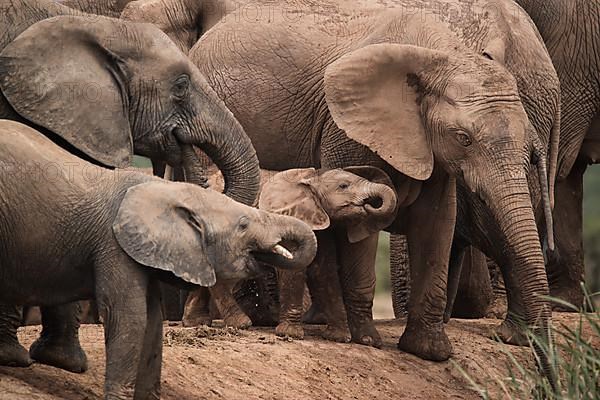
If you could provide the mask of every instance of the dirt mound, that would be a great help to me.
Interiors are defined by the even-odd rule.
[[[488,339],[489,332],[500,320],[452,320],[446,328],[454,347],[454,355],[451,361],[438,363],[425,361],[396,349],[396,343],[405,326],[403,321],[378,321],[377,325],[385,343],[381,350],[354,344],[340,344],[324,341],[318,337],[321,327],[307,327],[307,338],[301,341],[277,338],[269,328],[253,328],[247,331],[219,327],[183,328],[179,326],[165,326],[162,383],[163,399],[399,399],[479,399],[477,393],[472,390],[455,365],[467,371],[480,385],[489,385],[493,377],[504,376],[508,349],[520,361],[532,366],[532,357],[528,349],[506,346]],[[42,365],[35,365],[26,369],[0,367],[0,400],[15,400],[67,400],[100,399],[102,395],[104,363],[104,342],[102,326],[86,325],[81,328],[82,343],[89,357],[90,370],[83,374],[74,374]],[[26,327],[20,331],[21,342],[28,346],[39,335],[40,327]],[[575,326],[578,316],[566,314],[555,314],[555,322]],[[594,343],[600,346],[597,336]]]

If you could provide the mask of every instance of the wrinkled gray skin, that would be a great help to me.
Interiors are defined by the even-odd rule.
[[[39,132],[14,121],[0,121],[0,159],[4,162],[0,174],[0,190],[2,196],[0,228],[5,234],[0,254],[0,300],[7,304],[51,306],[94,297],[105,325],[106,361],[105,399],[154,399],[160,396],[162,325],[158,280],[204,286],[213,285],[216,279],[240,279],[255,274],[261,261],[292,269],[305,268],[315,256],[316,240],[310,227],[294,218],[272,214],[238,203],[217,192],[186,183],[173,183],[138,173],[120,170],[111,171],[85,162],[57,146]],[[291,260],[274,253],[280,245],[290,246]]]
[[[55,1],[67,7],[87,13],[115,18],[119,18],[124,8],[132,0],[57,0]]]
[[[561,299],[578,307],[583,305],[584,296],[581,284],[584,279],[584,259],[582,229],[583,176],[588,165],[600,162],[600,3],[596,1],[576,0],[567,1],[559,0],[517,0],[534,21],[547,47],[561,83],[561,132],[559,150],[559,159],[561,167],[556,188],[554,209],[556,250],[550,254],[547,265],[547,272],[551,296]],[[464,276],[471,281],[479,281],[475,291],[458,293],[466,299],[478,297],[477,288],[489,280],[487,269],[480,266],[471,266],[471,270],[480,274]],[[572,311],[572,309],[554,305],[563,311]],[[460,303],[463,308],[468,305]]]
[[[551,314],[548,306],[536,296],[547,292],[544,265],[526,176],[533,160],[540,174],[545,213],[550,227],[549,192],[554,182],[559,126],[558,78],[530,20],[510,1],[395,1],[402,11],[368,12],[341,10],[338,3],[288,4],[295,13],[286,13],[277,5],[266,21],[246,20],[235,11],[204,34],[189,54],[250,135],[263,167],[279,170],[315,166],[330,168],[367,164],[381,167],[392,177],[402,207],[397,222],[390,230],[408,234],[411,259],[416,267],[412,269],[411,313],[399,346],[422,357],[438,360],[448,358],[452,349],[442,326],[446,294],[446,277],[455,217],[455,178],[470,194],[470,201],[478,204],[489,240],[495,243],[514,295],[512,305],[527,323],[544,326]],[[348,302],[351,337],[359,343],[380,345],[380,339],[372,323],[372,277],[357,274],[347,277],[361,287]],[[374,241],[358,243],[336,242],[337,250],[352,271],[370,270],[353,265]],[[517,329],[514,319],[507,319],[499,333],[508,340]],[[450,13],[442,4],[454,7]]]
[[[350,340],[343,298],[352,298],[353,293],[362,288],[353,287],[353,282],[342,279],[350,274],[342,269],[347,266],[338,262],[335,250],[335,240],[343,237],[352,242],[358,242],[389,225],[395,216],[396,200],[392,182],[383,171],[372,167],[352,167],[348,168],[310,172],[303,170],[284,171],[276,175],[262,187],[259,202],[259,209],[297,217],[318,231],[318,251],[314,262],[304,271],[278,271],[280,312],[278,325],[275,330],[277,335],[303,338],[302,317],[304,313],[303,299],[305,286],[307,282],[315,308],[322,312],[327,327],[323,334],[326,339],[343,342]],[[372,259],[359,264],[374,268],[375,252],[361,255]],[[374,276],[374,270],[361,272],[369,276]],[[342,268],[337,272],[338,265]]]
[[[229,14],[241,8],[248,1],[214,0],[137,0],[128,1],[121,14],[122,19],[138,22],[146,22],[154,24],[164,31],[183,52],[187,53],[195,44],[202,35],[218,22]]]
[[[298,218],[319,232],[319,253],[308,271],[284,272],[279,273],[279,291],[281,307],[280,322],[275,333],[299,338],[303,336],[303,330],[300,324],[303,312],[303,295],[307,272],[309,279],[309,286],[328,316],[332,327],[327,333],[332,337],[347,337],[347,330],[335,255],[335,248],[330,247],[337,235],[344,235],[355,242],[363,239],[389,225],[395,216],[396,200],[392,183],[384,172],[374,167],[348,167],[350,168],[321,171],[310,168],[285,171],[275,174],[265,171],[259,203],[260,209]],[[242,328],[250,326],[252,321],[235,300],[232,293],[237,286],[236,282],[223,281],[211,288],[210,293],[221,316],[227,325]],[[211,323],[207,297],[204,289],[200,289],[188,297],[183,318],[184,327]],[[327,293],[335,297],[337,303],[331,307]],[[350,292],[357,290],[347,284],[343,287]],[[324,256],[333,262],[330,266],[324,263]],[[257,293],[247,293],[249,297]]]
[[[316,165],[339,167],[356,164],[375,164],[391,175],[402,207],[397,226],[391,228],[408,234],[411,259],[416,266],[412,271],[411,314],[399,344],[402,349],[430,359],[446,359],[452,350],[443,328],[446,274],[455,217],[454,178],[471,191],[473,200],[482,206],[490,240],[496,244],[522,312],[518,314],[531,324],[540,317],[542,327],[550,316],[548,306],[535,295],[548,292],[542,256],[526,175],[534,152],[547,185],[544,161],[551,135],[555,143],[558,126],[558,84],[551,63],[528,18],[497,20],[498,10],[511,6],[505,2],[493,2],[495,19],[483,13],[449,23],[443,13],[427,23],[404,12],[366,13],[361,17],[349,20],[340,12],[334,19],[305,10],[292,22],[274,17],[268,25],[230,18],[209,30],[189,53],[248,132],[264,167],[278,169]],[[338,242],[338,251],[355,287],[360,287],[347,302],[351,334],[355,342],[378,346],[382,343],[372,323],[373,277],[357,272],[368,270],[355,264],[375,241],[369,240],[359,243]],[[511,318],[504,323],[500,333],[508,340],[517,326]],[[518,29],[521,39],[513,43],[510,31]],[[438,10],[423,3],[421,7],[434,16]],[[472,10],[478,10],[473,3],[454,2]],[[532,129],[525,108],[531,112]]]
[[[0,47],[0,117],[19,121],[36,127],[58,144],[86,160],[109,167],[128,166],[133,153],[146,156],[157,162],[184,167],[187,181],[204,185],[202,166],[191,146],[201,147],[222,170],[225,176],[227,194],[234,199],[249,204],[253,203],[258,192],[259,170],[255,152],[243,129],[196,68],[159,29],[149,24],[137,24],[96,16],[74,16],[80,13],[52,2],[3,0],[0,4],[0,27],[2,31]],[[31,354],[36,360],[77,372],[86,370],[86,361],[77,339],[76,305],[44,309],[44,330],[41,338],[32,349]],[[0,313],[0,364],[25,366],[31,363],[28,353],[16,341],[16,330],[20,319],[18,310],[10,307]]]

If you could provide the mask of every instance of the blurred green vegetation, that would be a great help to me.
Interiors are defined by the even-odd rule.
[[[585,261],[586,267],[586,282],[589,289],[593,292],[600,291],[600,165],[595,165],[589,167],[584,177],[584,212],[583,216]]]
[[[148,158],[140,156],[135,156],[134,154],[133,161],[133,166],[139,168],[151,168],[152,166],[151,162]]]

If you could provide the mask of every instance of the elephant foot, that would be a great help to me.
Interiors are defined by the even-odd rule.
[[[275,329],[275,335],[282,337],[288,337],[296,339],[300,339],[300,340],[304,338],[304,330],[301,324],[288,321],[282,321]]]
[[[16,342],[17,343],[0,343],[0,365],[4,366],[15,367],[28,367],[34,362],[30,357],[28,352],[20,343]]]
[[[382,344],[382,340],[379,334],[374,325],[372,320],[363,322],[359,325],[352,326],[352,324],[350,324],[351,341],[360,344],[370,346],[377,348],[381,348]]]
[[[239,329],[246,329],[252,326],[252,321],[247,315],[240,311],[241,312],[235,314],[224,317],[224,322],[226,326],[233,327]]]
[[[447,336],[444,331],[442,324],[434,328],[428,327],[412,327],[408,323],[406,328],[398,343],[398,349],[415,355],[422,359],[434,361],[445,361],[452,355],[452,346]]]
[[[322,325],[327,323],[327,319],[325,315],[322,311],[318,310],[314,303],[313,303],[309,309],[304,315],[302,319],[302,322],[307,324]]]
[[[492,339],[499,339],[503,342],[509,344],[519,346],[528,346],[529,342],[527,337],[523,331],[513,322],[509,320],[504,320],[491,334]]]
[[[212,325],[212,318],[207,314],[200,314],[198,315],[184,315],[182,319],[182,325],[185,327],[198,327],[203,325],[210,326]]]
[[[553,311],[566,312],[577,312],[577,310],[584,305],[584,294],[581,287],[579,283],[574,283],[569,286],[550,287],[550,297],[556,298],[573,305],[575,309],[556,302],[551,302],[552,307]]]
[[[343,327],[327,326],[327,328],[322,332],[321,336],[326,340],[341,343],[349,343],[351,339],[350,333],[347,327]]]
[[[47,338],[42,336],[33,343],[30,348],[29,355],[37,362],[55,367],[76,373],[84,373],[87,369],[87,357],[80,344],[78,339],[74,339],[69,342],[61,338],[57,339]]]

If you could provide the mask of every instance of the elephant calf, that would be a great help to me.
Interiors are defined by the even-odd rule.
[[[305,268],[316,254],[316,240],[311,228],[295,218],[271,214],[238,203],[219,193],[186,183],[175,183],[131,171],[111,171],[93,165],[73,156],[33,129],[16,122],[0,121],[0,238],[0,301],[6,304],[51,306],[94,297],[105,325],[106,355],[105,399],[159,398],[160,392],[162,325],[159,280],[186,286],[214,284],[217,277],[242,279],[256,272],[260,261],[286,268]],[[36,344],[38,352],[59,353],[60,340],[46,337],[43,333]],[[14,343],[13,351],[24,351],[18,343]]]
[[[364,166],[330,170],[296,169],[280,172],[263,180],[259,203],[260,210],[293,216],[305,222],[316,231],[318,243],[317,256],[307,270],[289,271],[278,271],[280,309],[279,324],[275,330],[278,335],[303,338],[301,319],[304,311],[303,302],[304,287],[307,282],[313,301],[323,313],[329,326],[323,335],[328,339],[338,341],[348,341],[349,337],[343,299],[354,297],[357,291],[373,289],[360,287],[348,277],[354,275],[342,268],[338,277],[338,264],[336,250],[336,242],[340,237],[354,242],[362,240],[389,225],[395,216],[396,206],[396,196],[390,178],[378,168]],[[231,293],[235,286],[232,282],[219,282],[211,291],[216,307],[226,322],[250,321],[246,313],[255,316],[270,310],[260,310],[256,313],[239,307]],[[202,322],[200,316],[208,314],[206,298],[202,298],[202,288],[188,299],[184,316],[184,324],[192,325]],[[374,275],[375,252],[359,255],[352,267],[363,270],[365,274]],[[258,303],[255,297],[250,302],[239,298],[241,305]],[[257,296],[250,291],[247,296]],[[260,320],[269,320],[261,315]]]

